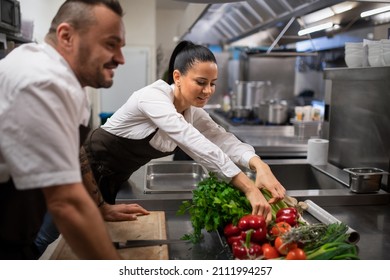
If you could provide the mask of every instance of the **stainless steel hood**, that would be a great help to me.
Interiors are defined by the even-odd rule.
[[[298,38],[297,31],[306,26],[301,17],[322,9],[346,2],[354,3],[354,12],[345,13],[345,21],[340,15],[336,15],[338,23],[342,23],[349,28],[357,22],[361,21],[360,16],[360,12],[364,7],[368,8],[377,6],[390,1],[351,1],[329,0],[267,0],[229,1],[213,1],[201,0],[199,1],[212,3],[206,7],[203,13],[182,38],[196,42],[210,45],[217,44],[221,45],[233,43],[241,39],[262,31],[268,32],[267,36],[270,44],[275,40],[282,31],[291,40],[298,40],[308,39],[304,37]],[[180,0],[178,1],[197,2],[194,0]]]

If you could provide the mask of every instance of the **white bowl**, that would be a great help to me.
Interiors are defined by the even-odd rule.
[[[382,66],[381,57],[381,55],[369,55],[368,58],[369,65],[373,67],[377,67]]]
[[[385,66],[390,66],[390,51],[386,51],[385,53],[385,50],[382,54],[382,65]]]
[[[362,48],[363,46],[363,42],[346,42],[345,44],[345,48]]]
[[[363,65],[363,58],[362,56],[354,55],[345,55],[345,62],[348,67],[362,67]]]

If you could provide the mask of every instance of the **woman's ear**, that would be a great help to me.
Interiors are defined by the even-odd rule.
[[[180,80],[181,74],[179,70],[174,70],[173,75],[173,80],[176,86],[180,87]]]

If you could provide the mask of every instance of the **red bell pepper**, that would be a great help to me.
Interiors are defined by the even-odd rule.
[[[233,256],[238,259],[244,260],[249,259],[256,259],[262,256],[263,254],[262,247],[258,244],[251,242],[250,242],[252,231],[254,230],[250,229],[247,234],[245,242],[243,241],[235,242],[232,244],[232,248]]]
[[[287,207],[287,208],[283,208],[278,210],[276,214],[276,218],[275,221],[276,223],[281,222],[285,222],[291,225],[291,226],[295,226],[297,223],[299,215],[295,207]]]
[[[241,244],[235,243],[232,248],[233,254],[235,258],[243,260],[248,259],[254,259],[259,258],[263,254],[261,246],[257,244],[250,242],[248,248],[245,244]]]
[[[242,231],[241,236],[245,239],[247,235],[248,230],[252,230],[251,235],[251,241],[256,242],[262,242],[266,240],[267,230],[267,226],[264,217],[260,215],[255,215],[250,214],[243,216],[238,222],[238,228]]]
[[[240,235],[241,231],[241,229],[231,223],[227,224],[224,228],[224,236],[227,237]]]

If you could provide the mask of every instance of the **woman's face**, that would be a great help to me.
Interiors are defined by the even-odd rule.
[[[174,71],[175,89],[175,105],[179,112],[182,112],[190,107],[190,106],[201,107],[205,106],[212,95],[214,95],[218,73],[217,65],[213,62],[195,62],[193,66],[189,69],[185,75],[184,75],[177,70]]]

